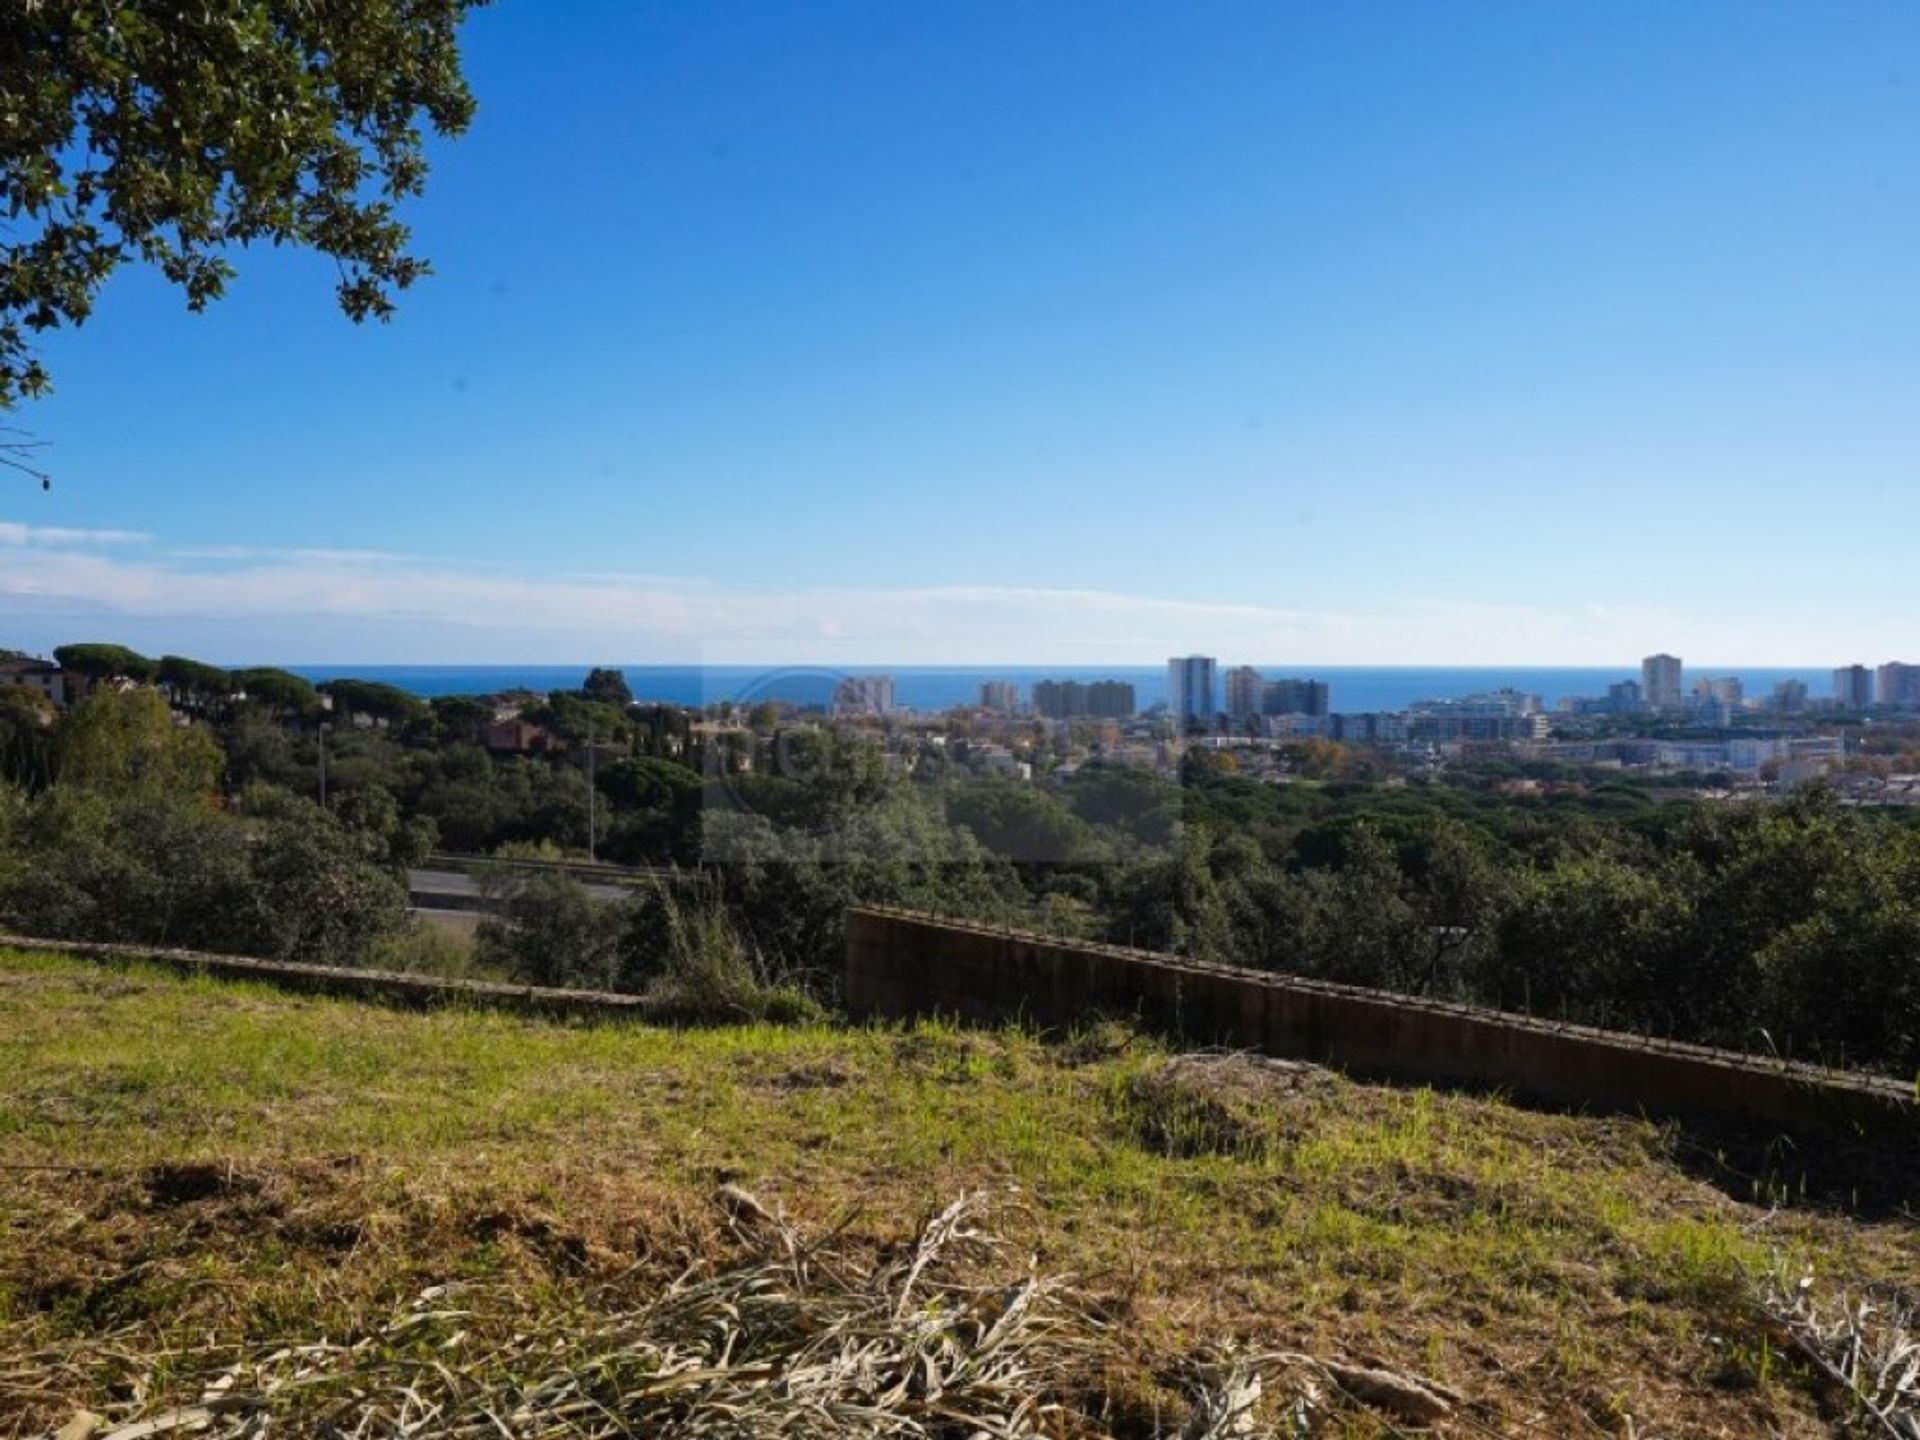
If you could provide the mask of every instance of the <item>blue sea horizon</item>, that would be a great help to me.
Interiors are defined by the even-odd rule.
[[[1144,710],[1166,699],[1166,666],[855,666],[648,665],[619,665],[637,700],[691,706],[770,699],[801,705],[825,705],[837,680],[847,675],[886,674],[894,678],[897,704],[918,711],[937,711],[978,702],[980,684],[1001,679],[1019,684],[1022,701],[1029,699],[1033,682],[1044,679],[1118,679],[1135,685],[1137,705]],[[1638,667],[1533,667],[1301,666],[1280,663],[1255,665],[1266,678],[1315,678],[1329,684],[1331,709],[1348,713],[1403,710],[1418,700],[1456,697],[1509,686],[1539,696],[1549,709],[1567,696],[1602,695],[1609,684],[1638,676]],[[315,682],[350,677],[387,683],[421,697],[488,694],[515,689],[547,691],[579,688],[591,667],[584,665],[294,665],[284,667]],[[1768,694],[1779,681],[1799,680],[1817,697],[1829,693],[1831,671],[1804,668],[1688,666],[1688,677],[1736,675],[1750,697]]]

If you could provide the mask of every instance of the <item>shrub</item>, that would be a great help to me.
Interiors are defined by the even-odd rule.
[[[311,802],[277,791],[254,788],[233,814],[200,801],[142,788],[121,794],[59,786],[36,800],[10,822],[12,857],[0,857],[0,923],[29,935],[166,945],[338,965],[360,964],[370,946],[406,924],[406,893],[396,877],[378,863],[377,845],[349,831]]]
[[[713,897],[681,898],[662,885],[649,898],[648,913],[657,918],[652,928],[664,944],[657,973],[646,989],[670,1013],[684,1018],[708,1020],[762,1020],[792,1022],[818,1019],[824,1011],[818,1001],[790,977],[777,974],[760,953],[747,945],[724,907]]]
[[[624,925],[620,909],[597,903],[580,883],[564,875],[544,874],[505,881],[498,912],[483,919],[475,935],[475,962],[523,983],[560,988],[608,989],[620,974],[620,942]]]

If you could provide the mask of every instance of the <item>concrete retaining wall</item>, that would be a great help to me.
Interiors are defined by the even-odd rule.
[[[898,1018],[935,1012],[983,1022],[1022,1016],[1043,1027],[1061,1027],[1099,1014],[1129,1018],[1195,1043],[1241,1048],[1328,1064],[1362,1077],[1494,1088],[1569,1107],[1760,1123],[1791,1132],[1920,1135],[1920,1108],[1911,1085],[1457,1005],[1419,1001],[1351,987],[1194,963],[1174,957],[954,922],[908,911],[858,907],[846,913],[845,1003],[856,1016]]]
[[[261,982],[297,991],[370,999],[416,1007],[455,1005],[505,1009],[523,1013],[596,1019],[616,1017],[654,1018],[660,1008],[645,997],[626,994],[515,985],[384,971],[332,967],[138,945],[40,939],[0,934],[0,948],[69,955],[117,963],[151,963],[188,975]]]

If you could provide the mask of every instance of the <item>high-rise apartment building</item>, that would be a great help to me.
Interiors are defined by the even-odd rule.
[[[1217,711],[1214,658],[1205,656],[1171,657],[1168,662],[1168,705],[1170,717],[1180,732],[1211,732],[1216,724]]]
[[[895,709],[894,679],[887,675],[844,676],[836,685],[833,698],[833,712],[840,716],[887,715]]]
[[[1129,682],[1115,680],[1095,681],[1087,686],[1086,708],[1089,716],[1104,719],[1129,719],[1137,713],[1135,687]]]
[[[1866,710],[1873,704],[1874,674],[1866,665],[1854,664],[1834,669],[1832,673],[1833,698],[1838,709],[1853,711]]]
[[[1875,699],[1879,705],[1901,708],[1920,708],[1920,665],[1897,662],[1889,662],[1880,666],[1876,672]]]
[[[1044,719],[1070,719],[1081,718],[1118,719],[1130,718],[1135,712],[1135,691],[1131,683],[1113,680],[1096,681],[1089,684],[1074,680],[1043,680],[1035,683],[1033,690],[1034,713]]]
[[[1262,688],[1261,712],[1266,715],[1302,715],[1324,717],[1329,713],[1330,690],[1326,683],[1308,679],[1289,678],[1266,683]]]
[[[1069,719],[1087,715],[1086,686],[1079,681],[1040,680],[1033,685],[1033,705],[1035,714],[1046,719]]]
[[[1796,679],[1777,681],[1773,688],[1770,708],[1782,714],[1796,714],[1806,711],[1808,700],[1808,687],[1804,682]]]
[[[1642,666],[1642,688],[1646,706],[1655,711],[1676,711],[1682,707],[1682,663],[1681,658],[1662,653],[1644,658]]]
[[[1016,683],[1008,681],[986,681],[980,685],[980,709],[997,714],[1009,714],[1018,708],[1019,690]]]
[[[1633,680],[1626,680],[1608,685],[1606,711],[1615,715],[1638,714],[1646,708],[1645,691],[1641,683]]]
[[[1732,708],[1737,708],[1744,702],[1744,685],[1739,677],[1720,677],[1716,678],[1703,678],[1694,682],[1693,693],[1696,697]]]
[[[1225,710],[1230,722],[1236,726],[1243,725],[1246,720],[1261,713],[1263,679],[1259,671],[1251,666],[1238,666],[1227,670],[1225,677]]]

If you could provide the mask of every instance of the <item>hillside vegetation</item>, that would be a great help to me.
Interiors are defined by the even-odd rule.
[[[886,903],[1246,966],[1894,1075],[1910,1082],[1920,1069],[1920,827],[1906,810],[1860,808],[1818,789],[1762,800],[1664,805],[1614,783],[1514,796],[1483,775],[1380,777],[1305,744],[1281,755],[1286,784],[1236,773],[1230,756],[1189,748],[1175,776],[1093,760],[1070,768],[1031,735],[1032,784],[972,772],[955,757],[974,741],[850,727],[717,728],[692,712],[555,691],[521,712],[551,743],[524,756],[485,750],[491,707],[456,696],[429,704],[384,685],[330,681],[331,713],[303,680],[269,671],[211,679],[178,658],[149,666],[166,688],[103,689],[61,715],[29,692],[0,686],[0,932],[60,939],[124,940],[346,965],[397,965],[422,942],[410,930],[405,872],[438,845],[469,853],[579,852],[595,820],[601,858],[675,868],[711,950],[736,952],[758,977],[831,1000],[848,904]],[[553,881],[481,949],[491,969],[539,983],[649,991],[661,980],[662,932],[678,925],[649,894],[603,913]],[[604,757],[590,785],[579,757],[588,734]],[[150,662],[122,651],[100,664],[146,670]]]
[[[1810,1270],[1821,1290],[1920,1286],[1913,1225],[1767,1204],[1676,1135],[1643,1122],[1534,1113],[1484,1098],[1358,1085],[1315,1071],[1252,1065],[1172,1064],[1160,1046],[1115,1028],[1052,1043],[1016,1031],[752,1025],[692,1030],[549,1023],[463,1010],[415,1013],[0,951],[0,1215],[0,1434],[40,1434],[84,1407],[113,1419],[192,1399],[246,1347],[372,1335],[431,1286],[456,1286],[469,1339],[541,1333],[640,1301],[689,1267],[722,1266],[741,1252],[715,1189],[740,1186],[798,1227],[878,1258],[960,1194],[978,1191],[998,1230],[1046,1274],[1065,1276],[1104,1328],[1096,1348],[1052,1383],[1079,1409],[1123,1437],[1174,1431],[1193,1364],[1226,1346],[1295,1352],[1430,1376],[1466,1397],[1449,1434],[1846,1434],[1850,1410],[1753,1303],[1754,1284],[1775,1263]],[[1406,1420],[1326,1396],[1313,1434],[1387,1435]]]

